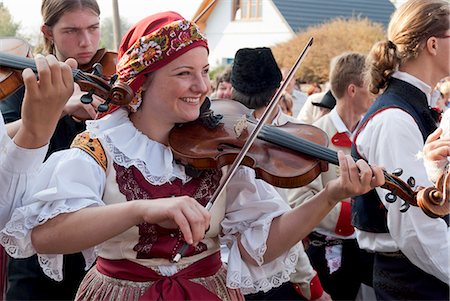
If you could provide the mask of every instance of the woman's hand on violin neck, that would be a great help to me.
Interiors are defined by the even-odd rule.
[[[68,64],[60,62],[52,55],[45,56],[37,55],[35,58],[36,66],[38,73],[38,80],[31,69],[25,69],[22,74],[25,87],[25,94],[22,109],[22,125],[18,133],[15,137],[15,142],[20,146],[27,148],[36,148],[47,144],[52,135],[63,110],[65,104],[73,92],[73,78],[71,66],[77,66],[73,59],[68,60]]]
[[[370,166],[363,160],[354,161],[350,155],[345,155],[341,152],[338,152],[340,171],[340,176],[336,179],[328,183],[326,187],[332,197],[332,201],[336,203],[346,198],[363,194],[375,188],[384,184],[384,176],[383,171],[380,167],[374,166]]]
[[[153,224],[158,224],[163,227],[172,228],[179,227],[183,235],[186,242],[194,245],[201,241],[205,236],[206,231],[209,227],[211,218],[209,211],[207,210],[193,198],[186,196],[182,196],[178,197],[172,197],[148,200],[139,200],[135,202],[141,217],[141,222],[145,222]]]

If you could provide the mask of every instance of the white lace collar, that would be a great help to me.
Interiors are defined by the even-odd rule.
[[[93,138],[99,138],[106,150],[111,156],[115,163],[127,168],[134,165],[150,183],[154,185],[161,185],[169,181],[174,178],[178,178],[185,182],[189,180],[182,166],[174,163],[172,152],[169,147],[150,139],[136,128],[129,118],[127,109],[120,109],[98,120],[86,121],[87,129]]]

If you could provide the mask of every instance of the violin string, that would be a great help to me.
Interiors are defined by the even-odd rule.
[[[323,146],[307,140],[303,140],[287,132],[270,126],[265,126],[260,133],[261,137],[260,138],[266,141],[274,143],[288,148],[326,161],[335,165],[339,165],[338,162],[337,152]],[[387,180],[398,185],[396,180],[390,174],[383,170],[383,174],[386,180]]]
[[[337,165],[338,162],[337,157],[337,153],[323,146],[317,144],[313,142],[301,139],[291,134],[281,130],[273,127],[267,126],[262,131],[261,139],[301,152],[307,155],[313,156],[326,161]]]
[[[35,63],[33,59],[2,53],[0,53],[0,66],[16,69],[23,69],[30,68],[35,73],[37,73],[37,68]],[[89,77],[78,69],[73,69],[72,74],[75,79],[88,81],[93,82]]]

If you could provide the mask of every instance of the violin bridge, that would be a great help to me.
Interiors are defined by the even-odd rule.
[[[242,133],[247,127],[247,119],[246,115],[242,115],[242,117],[238,119],[234,126],[234,131],[236,135],[236,137],[239,137]]]

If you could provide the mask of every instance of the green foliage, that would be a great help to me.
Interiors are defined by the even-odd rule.
[[[353,18],[349,19],[337,18],[321,25],[312,27],[300,32],[292,39],[284,43],[271,47],[280,68],[289,68],[293,65],[301,51],[310,37],[314,38],[313,44],[310,50],[302,64],[297,71],[295,77],[307,82],[319,82],[323,83],[328,81],[330,60],[335,56],[347,51],[353,51],[367,54],[374,43],[385,38],[385,32],[382,24],[373,22],[367,19]]]
[[[13,37],[17,35],[17,33],[20,28],[20,23],[14,21],[8,9],[4,5],[1,1],[0,3],[0,36],[9,36]]]
[[[109,50],[113,50],[117,48],[114,45],[114,41],[113,18],[111,17],[106,17],[101,19],[101,31],[100,48],[105,48]],[[121,25],[120,23],[121,33],[121,37],[125,34],[132,24],[122,19],[121,20]]]
[[[220,65],[215,68],[209,71],[209,75],[210,79],[214,81],[218,75],[222,73],[227,67],[227,65]]]

